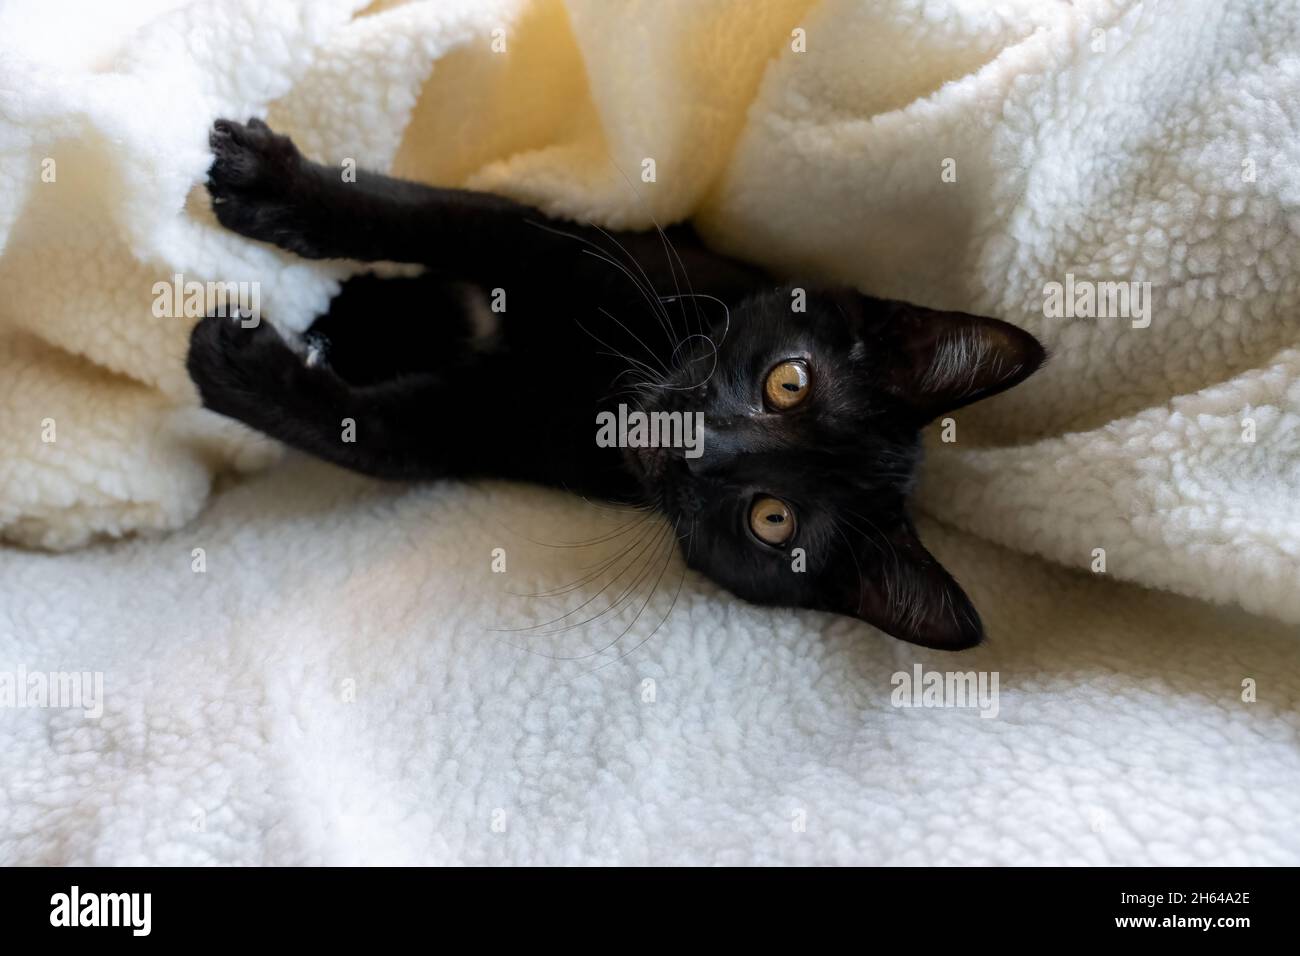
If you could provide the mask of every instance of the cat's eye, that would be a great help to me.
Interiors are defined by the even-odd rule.
[[[794,515],[786,503],[776,498],[763,496],[755,499],[751,507],[749,519],[751,531],[762,541],[773,546],[781,546],[790,540],[795,530]]]
[[[810,380],[807,364],[803,360],[791,359],[780,363],[769,371],[764,384],[764,395],[769,407],[778,410],[785,410],[800,404],[808,396]]]

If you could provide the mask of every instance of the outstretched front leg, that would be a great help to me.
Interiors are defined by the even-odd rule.
[[[262,322],[250,329],[219,315],[201,319],[192,332],[187,367],[206,408],[242,422],[289,445],[343,467],[380,478],[410,480],[439,478],[450,474],[443,452],[450,444],[428,412],[437,408],[445,398],[443,384],[435,374],[421,374],[363,386],[351,386],[324,364],[309,364],[289,347],[269,323]]]
[[[561,243],[544,226],[555,226],[590,237],[597,234],[592,228],[554,222],[536,209],[493,194],[428,186],[363,170],[345,177],[344,170],[305,159],[288,137],[276,133],[255,118],[244,124],[218,119],[209,135],[214,157],[207,182],[215,213],[222,225],[249,238],[269,242],[307,258],[348,258],[369,261],[389,260],[429,265],[468,280],[498,276],[501,258],[544,255]]]
[[[547,288],[571,302],[574,295],[598,295],[603,287],[617,295],[639,297],[638,280],[655,294],[700,290],[732,303],[762,280],[759,272],[707,250],[688,228],[671,228],[663,235],[653,231],[611,233],[592,225],[557,219],[533,207],[494,194],[429,186],[362,170],[345,178],[342,169],[305,159],[290,139],[255,118],[245,125],[221,119],[215,122],[210,138],[214,156],[207,183],[219,222],[246,237],[272,243],[307,258],[343,258],[423,264],[447,276],[489,288],[504,286]]]

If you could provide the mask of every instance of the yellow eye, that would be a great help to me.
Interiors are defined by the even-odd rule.
[[[758,497],[752,504],[750,514],[750,527],[754,534],[761,540],[769,544],[779,546],[789,541],[795,530],[794,514],[785,503],[778,499],[770,497]]]
[[[764,387],[764,392],[768,405],[775,409],[784,410],[796,406],[806,398],[809,390],[810,379],[807,365],[801,360],[787,360],[777,365],[768,373]]]

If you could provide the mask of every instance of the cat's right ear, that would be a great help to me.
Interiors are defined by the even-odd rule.
[[[872,363],[885,388],[915,410],[921,423],[1011,388],[1036,372],[1046,359],[1046,350],[1032,334],[1001,320],[957,312],[928,309],[906,303],[860,297],[864,314],[863,335]]]

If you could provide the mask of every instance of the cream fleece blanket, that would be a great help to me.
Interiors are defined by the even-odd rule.
[[[933,0],[634,0],[360,3],[355,0],[92,3],[8,0],[0,21],[0,535],[55,550],[136,531],[186,531],[55,558],[10,550],[0,558],[0,670],[103,672],[104,716],[28,707],[7,712],[0,857],[11,861],[467,861],[732,860],[1297,862],[1296,658],[1295,625],[1300,622],[1300,292],[1300,9],[1294,0],[1188,0],[1178,3]],[[218,230],[205,204],[206,130],[214,116],[266,115],[314,157],[506,192],[558,213],[625,227],[692,216],[716,245],[783,271],[853,283],[871,293],[1004,317],[1035,331],[1055,357],[1031,382],[936,429],[922,503],[945,523],[1083,572],[1064,571],[928,524],[925,531],[988,618],[994,646],[956,660],[916,652],[838,619],[744,608],[690,575],[665,626],[642,626],[589,666],[560,663],[576,636],[505,637],[488,629],[537,623],[538,606],[501,597],[578,580],[586,559],[529,554],[528,540],[585,540],[604,526],[598,510],[530,489],[390,489],[303,464],[234,489],[195,525],[218,472],[262,468],[277,454],[269,444],[198,409],[181,365],[190,319],[155,315],[156,283],[183,278],[258,283],[263,312],[292,331],[323,309],[347,266],[307,264]],[[1000,715],[890,708],[890,674],[919,664],[1001,673]],[[1118,315],[1090,316],[1086,291],[1120,284],[1135,294]],[[1113,584],[1116,578],[1250,610],[1277,623]],[[510,573],[490,574],[493,547],[508,552]]]

